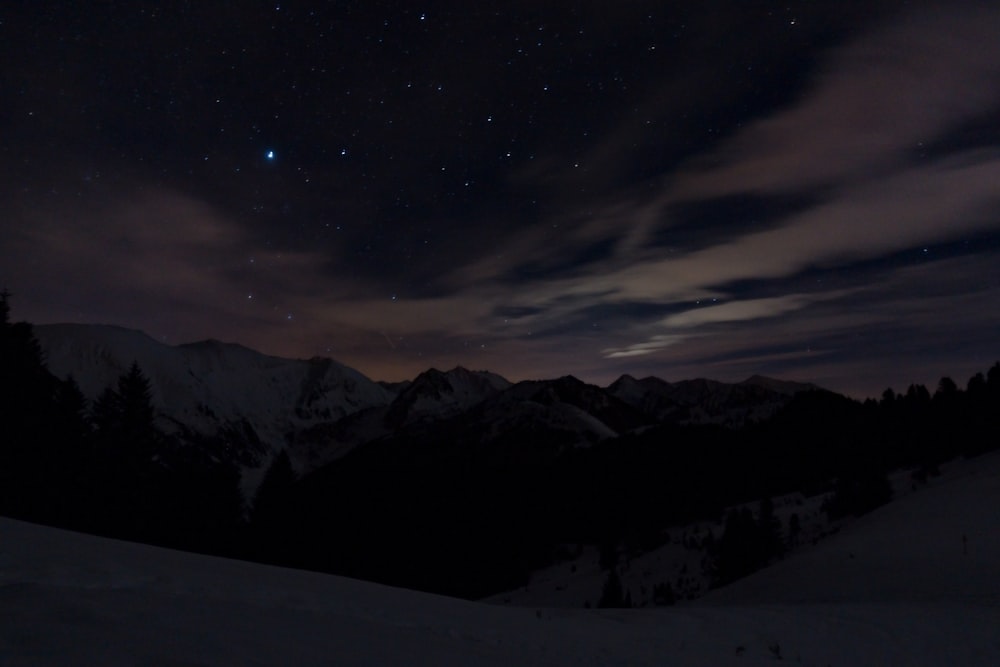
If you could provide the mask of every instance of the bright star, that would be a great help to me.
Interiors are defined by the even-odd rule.
[[[275,152],[272,150],[268,150],[265,155],[266,159],[270,160],[274,160],[275,158]]]

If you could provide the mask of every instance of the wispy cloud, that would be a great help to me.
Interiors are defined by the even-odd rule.
[[[1000,10],[960,10],[922,11],[859,38],[832,53],[821,75],[797,103],[752,123],[714,151],[682,166],[666,179],[658,195],[610,203],[564,236],[567,240],[616,233],[621,240],[618,256],[578,270],[577,275],[523,285],[511,301],[541,313],[564,316],[566,305],[642,301],[679,304],[712,297],[731,298],[730,286],[741,281],[777,281],[811,268],[845,266],[919,246],[959,239],[1000,228],[996,212],[1000,199],[1000,151],[975,148],[930,159],[920,149],[991,110],[1000,109],[1000,43],[988,36],[1000,33]],[[668,239],[672,206],[685,201],[723,197],[743,192],[766,196],[798,191],[822,191],[815,205],[789,216],[767,231],[752,231],[688,254],[674,255],[649,244],[653,231]],[[646,334],[640,341],[604,350],[608,357],[643,356],[676,345],[680,339],[674,331],[682,322],[689,335],[710,324],[796,313],[816,301],[839,298],[840,294],[819,294],[736,300],[675,315],[652,328],[645,321],[635,330]]]

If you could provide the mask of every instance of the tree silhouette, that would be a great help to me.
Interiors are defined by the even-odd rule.
[[[155,412],[152,402],[152,394],[150,382],[143,373],[137,362],[133,362],[128,372],[118,379],[118,394],[120,402],[122,436],[126,441],[126,447],[130,444],[136,456],[151,456],[158,440],[158,433],[154,424]]]
[[[92,493],[97,507],[92,517],[96,530],[132,539],[152,541],[159,530],[156,525],[169,513],[166,471],[160,459],[165,452],[166,440],[156,427],[150,382],[134,361],[128,371],[120,376],[114,388],[106,387],[93,405],[91,414],[95,426],[92,465]]]
[[[100,394],[92,409],[92,417],[97,430],[98,443],[104,450],[104,454],[113,459],[112,464],[119,469],[138,472],[153,459],[164,441],[155,424],[155,410],[152,403],[152,394],[150,382],[143,373],[137,362],[133,362],[128,371],[119,377],[116,389],[108,387]]]
[[[966,392],[971,395],[978,396],[984,394],[986,391],[987,385],[985,376],[981,371],[971,376],[967,383]]]
[[[732,509],[727,516],[722,536],[716,544],[714,585],[719,586],[724,585],[748,575],[763,566],[766,562],[765,550],[759,524],[754,518],[749,508]]]
[[[0,291],[0,327],[5,328],[10,324],[10,313],[9,298],[11,295],[9,291],[5,288]]]
[[[10,317],[9,291],[3,290],[0,294],[0,512],[36,521],[52,521],[54,511],[52,473],[54,462],[52,446],[60,440],[59,418],[55,398],[60,382],[46,370],[40,346],[34,336],[32,326],[25,322],[12,323]]]
[[[606,580],[603,586],[601,596],[597,604],[597,608],[622,608],[626,607],[622,584],[616,568],[612,568],[609,572]]]
[[[939,380],[938,387],[935,393],[935,398],[943,396],[946,397],[955,395],[958,391],[958,386],[950,377],[944,376]]]

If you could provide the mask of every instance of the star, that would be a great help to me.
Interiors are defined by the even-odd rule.
[[[275,159],[276,155],[274,151],[272,150],[268,150],[265,154],[265,158],[269,161],[273,161]]]

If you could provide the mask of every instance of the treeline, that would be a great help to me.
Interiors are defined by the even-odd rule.
[[[973,456],[1000,446],[1000,363],[968,380],[964,388],[944,377],[933,393],[918,384],[862,403],[826,391],[800,393],[769,421],[735,430],[714,426],[663,425],[582,448],[527,427],[484,445],[474,412],[363,445],[332,464],[298,479],[285,452],[272,462],[249,509],[243,506],[238,472],[221,440],[180,444],[157,429],[149,383],[135,364],[89,406],[72,380],[51,376],[29,324],[10,322],[7,294],[0,295],[0,514],[105,535],[340,574],[463,597],[479,597],[525,585],[531,571],[576,555],[581,544],[599,545],[603,553],[637,554],[663,544],[671,527],[701,520],[721,521],[722,537],[709,546],[717,585],[739,578],[781,555],[768,499],[787,493],[831,494],[826,509],[831,518],[862,514],[890,500],[889,470],[914,467],[916,484],[936,474],[940,464],[957,456]],[[724,515],[724,508],[756,502],[757,514],[744,509]]]

